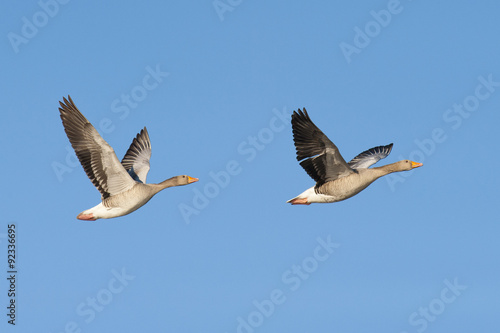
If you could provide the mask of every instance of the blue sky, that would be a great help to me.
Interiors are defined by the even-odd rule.
[[[40,0],[2,4],[2,72],[0,105],[4,119],[0,124],[3,144],[3,213],[0,234],[3,273],[7,276],[7,225],[17,225],[16,328],[7,323],[8,280],[0,282],[1,330],[23,332],[227,332],[462,332],[498,330],[499,268],[498,149],[495,137],[500,119],[500,76],[498,3],[493,1],[323,1],[165,1],[106,3],[95,1]],[[159,182],[174,175],[187,174],[201,179],[197,184],[162,191],[140,210],[121,218],[91,222],[77,221],[76,214],[97,204],[100,197],[76,160],[59,118],[58,101],[68,94],[121,158],[136,134],[147,125],[153,149],[148,182]],[[423,168],[378,180],[363,192],[344,202],[293,207],[284,203],[314,184],[296,161],[290,122],[291,111],[306,107],[313,121],[336,143],[346,160],[373,146],[395,143],[391,154],[380,165],[408,158],[424,163]]]

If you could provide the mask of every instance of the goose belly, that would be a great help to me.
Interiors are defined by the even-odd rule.
[[[367,181],[354,181],[359,177],[345,178],[341,178],[337,180],[327,183],[318,190],[318,192],[323,194],[335,196],[336,201],[341,201],[352,197],[356,195],[360,192],[367,188],[375,179]]]
[[[344,200],[339,197],[335,195],[330,195],[318,193],[316,192],[314,187],[311,187],[302,193],[298,196],[295,198],[307,198],[308,203],[330,203],[339,201]]]
[[[98,218],[104,219],[117,217],[126,215],[131,213],[138,209],[147,203],[152,197],[152,195],[147,195],[146,193],[127,191],[129,192],[124,192],[117,196],[109,197],[94,207],[82,213],[87,214],[92,213],[96,219],[100,219]]]

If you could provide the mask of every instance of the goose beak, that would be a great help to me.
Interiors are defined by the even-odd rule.
[[[196,182],[200,179],[196,178],[190,177],[188,175],[188,182],[189,184],[192,183]]]
[[[423,164],[421,163],[419,163],[411,161],[412,170],[414,168],[415,168],[423,166]]]

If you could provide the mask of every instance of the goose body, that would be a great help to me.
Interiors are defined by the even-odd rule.
[[[84,211],[78,215],[77,219],[98,219],[113,218],[129,214],[146,204],[155,194],[165,188],[179,185],[173,185],[164,187],[158,186],[153,186],[158,184],[145,184],[137,182],[132,188],[117,195],[111,196],[103,200],[97,205],[89,209]],[[172,184],[176,178],[172,179]],[[192,179],[192,182],[197,180]]]
[[[77,218],[81,220],[92,220],[118,217],[131,213],[144,205],[156,194],[162,190],[169,187],[185,185],[198,181],[198,179],[184,175],[173,177],[157,184],[146,184],[146,178],[150,168],[149,161],[151,154],[151,146],[148,133],[145,127],[134,139],[122,161],[119,161],[113,149],[99,134],[88,120],[82,115],[69,96],[62,100],[59,110],[65,131],[78,158],[88,177],[101,194],[101,203],[80,213]]]
[[[370,168],[369,167],[390,154],[393,144],[375,147],[363,152],[347,163],[344,159],[335,145],[328,138],[310,119],[305,109],[292,113],[292,126],[297,155],[297,159],[308,174],[316,181],[316,185],[308,189],[296,197],[286,201],[292,204],[330,203],[345,200],[359,193],[380,177],[395,172],[406,171],[423,165],[406,159],[401,161],[380,167]]]

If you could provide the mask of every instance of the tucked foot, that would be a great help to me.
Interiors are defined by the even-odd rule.
[[[307,198],[296,198],[289,201],[292,205],[310,205],[310,204],[307,200]]]
[[[87,214],[80,213],[77,217],[77,219],[81,220],[94,221],[97,219],[95,217],[94,219],[93,213]]]

